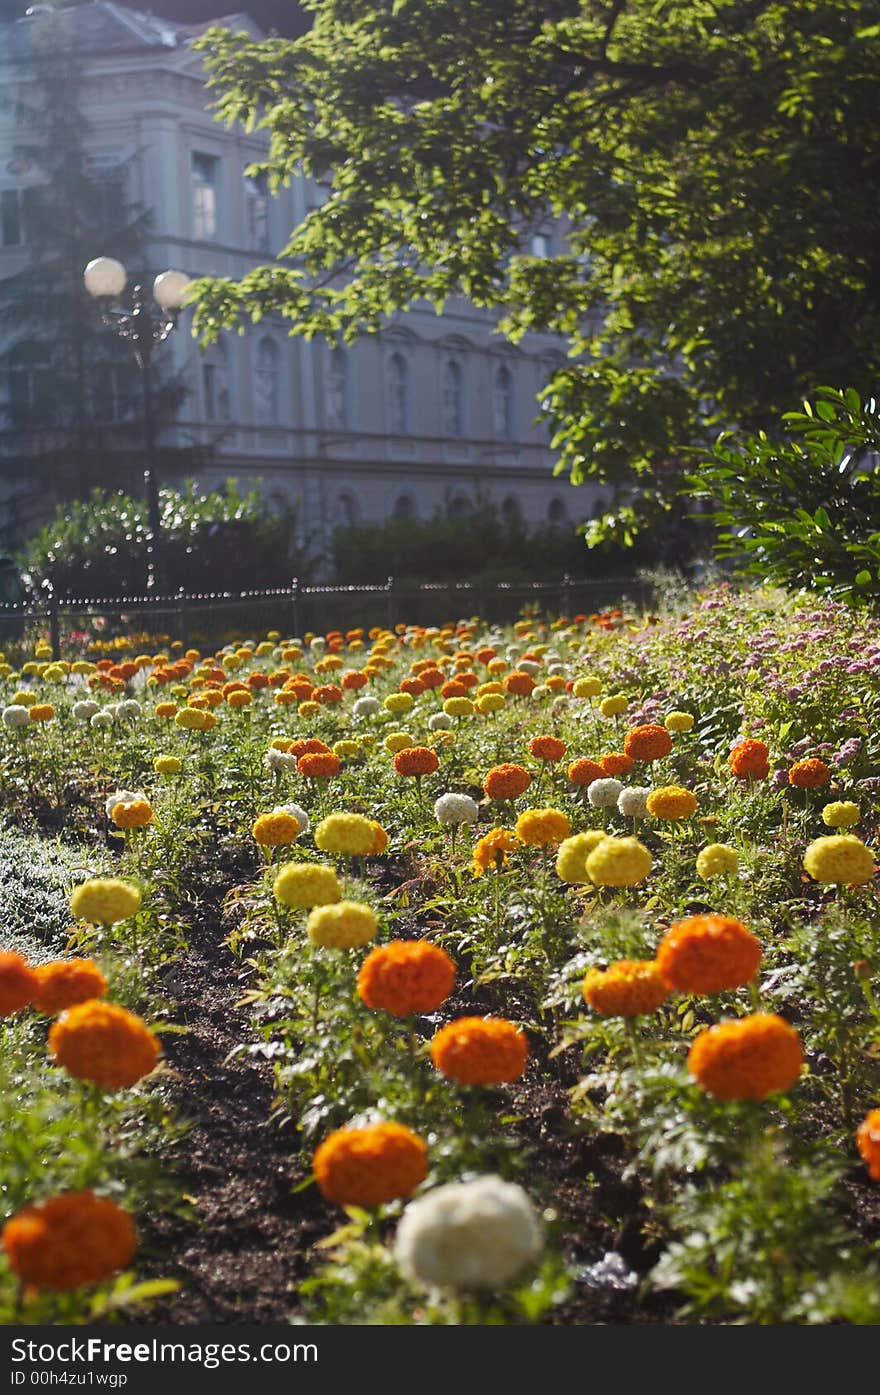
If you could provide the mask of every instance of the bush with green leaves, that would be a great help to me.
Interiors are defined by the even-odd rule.
[[[788,437],[775,440],[764,432],[746,435],[724,432],[709,455],[699,455],[699,472],[688,477],[694,499],[708,501],[711,520],[722,528],[716,550],[721,557],[735,559],[740,570],[783,585],[809,586],[845,601],[877,601],[880,596],[880,410],[876,396],[863,400],[855,390],[820,387],[800,411],[784,414]]]
[[[273,515],[256,489],[243,494],[231,478],[222,490],[206,493],[191,479],[180,491],[168,487],[160,490],[163,583],[166,590],[256,589],[288,585],[293,575],[306,576],[309,570],[295,543],[295,509]],[[67,505],[27,543],[18,559],[34,591],[53,589],[57,595],[102,598],[143,593],[146,582],[147,503],[120,492],[93,491],[88,498]]]

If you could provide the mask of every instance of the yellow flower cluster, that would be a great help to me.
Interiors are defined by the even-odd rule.
[[[339,902],[342,892],[342,886],[333,867],[306,863],[298,863],[285,866],[274,879],[273,890],[276,900],[288,908],[305,909]]]
[[[817,838],[808,846],[803,859],[803,867],[814,880],[824,883],[848,885],[857,885],[868,881],[875,873],[875,861],[872,853],[860,839],[853,835],[834,835]]]
[[[636,837],[606,837],[601,840],[586,859],[586,870],[590,879],[597,885],[617,887],[632,886],[645,879],[651,870],[653,860],[649,851]]]
[[[358,948],[370,942],[374,937],[378,923],[376,913],[367,904],[351,901],[340,901],[336,904],[320,906],[310,912],[307,923],[308,938],[314,945],[326,948]]]
[[[116,878],[90,879],[73,890],[70,902],[70,908],[73,915],[92,924],[101,925],[115,924],[131,917],[137,912],[141,903],[141,894],[137,887]]]
[[[697,807],[697,799],[691,791],[679,786],[671,785],[655,789],[647,796],[646,807],[649,814],[654,817],[666,820],[675,820],[692,816]]]
[[[564,839],[558,850],[556,860],[556,871],[561,880],[569,884],[585,884],[591,881],[587,868],[587,860],[596,847],[609,836],[602,829],[593,829]]]

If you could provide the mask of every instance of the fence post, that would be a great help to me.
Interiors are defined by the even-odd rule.
[[[182,585],[178,591],[178,637],[184,648],[188,647],[189,641],[188,611],[187,598],[185,590]]]
[[[394,626],[394,579],[393,575],[389,575],[386,584],[387,606],[387,626],[389,630],[393,630]]]
[[[50,641],[52,649],[53,660],[59,661],[61,656],[60,644],[59,612],[57,595],[53,591],[48,600],[48,613],[50,632]]]
[[[297,637],[299,633],[298,577],[293,577],[291,583],[291,622],[292,624],[291,637]]]
[[[571,587],[572,579],[569,573],[565,572],[562,579],[561,608],[561,613],[563,617],[570,618],[571,608],[572,592]]]

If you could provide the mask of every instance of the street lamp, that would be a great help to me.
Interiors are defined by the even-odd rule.
[[[152,352],[155,346],[163,342],[175,327],[190,281],[183,272],[168,270],[156,277],[153,286],[153,296],[159,308],[158,313],[152,311],[144,289],[139,285],[133,286],[131,310],[113,305],[124,293],[128,278],[125,267],[114,258],[100,257],[89,262],[84,273],[85,289],[99,302],[103,322],[121,337],[131,343],[141,372],[145,442],[145,461],[144,480],[148,504],[147,558],[147,590],[154,592],[162,588],[161,524],[156,463],[152,373]]]

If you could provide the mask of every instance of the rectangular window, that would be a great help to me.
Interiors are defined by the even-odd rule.
[[[218,229],[217,210],[218,158],[194,151],[191,156],[192,212],[193,238],[197,240],[215,240]]]
[[[0,197],[0,235],[4,247],[20,246],[23,241],[23,234],[19,193],[17,189],[1,191]]]
[[[269,198],[267,177],[264,172],[252,177],[245,175],[245,199],[246,239],[247,247],[252,250],[266,253],[269,249]]]

